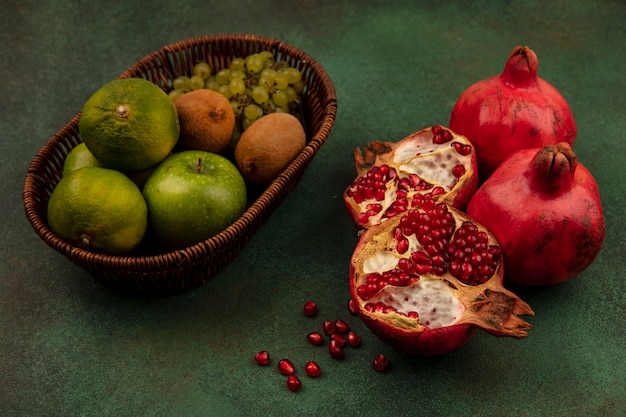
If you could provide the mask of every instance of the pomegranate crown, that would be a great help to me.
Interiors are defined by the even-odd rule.
[[[506,84],[513,87],[522,87],[534,84],[537,78],[538,60],[537,56],[533,50],[526,46],[516,46],[511,53],[506,63],[503,71],[501,75],[502,81]]]

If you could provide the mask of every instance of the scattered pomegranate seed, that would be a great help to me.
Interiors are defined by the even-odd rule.
[[[290,391],[294,392],[298,391],[301,387],[301,385],[302,385],[300,380],[297,376],[292,374],[287,379],[287,387]]]
[[[348,308],[349,312],[351,315],[355,315],[358,314],[358,308],[356,300],[354,298],[350,298],[348,301]]]
[[[339,333],[346,333],[349,329],[349,328],[348,324],[344,321],[340,319],[339,319],[334,322],[335,326],[335,331]]]
[[[350,331],[347,336],[347,342],[350,346],[354,347],[358,347],[361,343],[361,339],[360,338],[355,332],[351,331]]]
[[[303,307],[304,313],[306,316],[310,317],[314,316],[317,312],[318,308],[315,302],[313,301],[307,301]]]
[[[330,335],[334,333],[336,329],[335,324],[333,321],[329,320],[325,320],[322,325],[322,328],[325,334]]]
[[[287,359],[281,359],[278,364],[278,369],[281,374],[288,375],[292,375],[295,371],[295,367],[293,363],[289,360]]]
[[[314,361],[310,361],[305,364],[305,371],[309,377],[316,377],[320,375],[321,373],[321,369],[319,365],[315,362]]]
[[[307,337],[310,343],[317,346],[322,345],[324,341],[322,334],[318,332],[310,332]]]
[[[333,340],[336,341],[337,345],[340,347],[344,347],[346,343],[346,337],[343,335],[339,333],[335,333],[331,335],[330,340],[333,341]]]
[[[344,356],[343,348],[342,347],[337,340],[331,339],[329,342],[328,349],[330,356],[336,359],[342,359]]]
[[[382,372],[386,370],[389,364],[389,362],[387,358],[382,354],[378,354],[374,360],[372,365],[374,369],[378,372]]]
[[[261,351],[257,353],[256,353],[254,358],[255,360],[258,364],[263,366],[269,364],[270,360],[269,352],[265,351]]]

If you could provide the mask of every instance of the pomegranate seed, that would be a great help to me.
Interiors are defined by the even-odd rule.
[[[280,373],[286,375],[290,375],[294,373],[295,371],[295,367],[293,363],[290,360],[286,359],[281,359],[278,364],[278,369]]]
[[[452,174],[456,177],[459,178],[465,174],[466,170],[464,166],[460,164],[458,164],[454,166],[452,170]]]
[[[343,358],[344,354],[343,349],[336,340],[331,339],[329,343],[328,349],[330,356],[336,359],[340,359]]]
[[[389,362],[387,358],[382,354],[378,354],[374,360],[372,365],[374,369],[378,372],[382,372],[386,370],[389,364]]]
[[[330,338],[331,341],[336,341],[337,345],[340,347],[341,347],[345,346],[346,342],[346,338],[343,334],[337,333],[333,333]]]
[[[264,366],[270,363],[270,357],[268,352],[266,351],[261,351],[257,353],[256,353],[254,358],[256,362],[260,365]]]
[[[305,304],[303,309],[306,316],[311,317],[313,316],[317,313],[318,309],[317,304],[313,301],[307,301]]]
[[[298,391],[301,387],[301,382],[299,378],[295,375],[290,375],[287,379],[287,387],[290,391],[294,392]]]
[[[315,362],[314,361],[310,361],[305,364],[305,371],[309,377],[316,377],[320,375],[321,373],[321,369],[319,365]]]
[[[358,307],[357,302],[354,298],[350,298],[348,301],[348,309],[350,314],[353,315],[357,315],[358,313]]]
[[[335,321],[335,331],[339,333],[345,333],[347,332],[349,328],[348,324],[344,321],[340,319],[339,319]]]
[[[358,347],[361,343],[361,339],[360,338],[355,332],[351,331],[350,331],[347,336],[347,342],[350,346],[354,347]]]
[[[322,345],[324,341],[322,334],[318,332],[310,332],[307,337],[310,343],[317,346]]]
[[[405,254],[409,247],[409,243],[408,239],[404,238],[400,240],[399,240],[396,247],[396,251],[400,254]]]
[[[325,334],[330,335],[334,333],[335,331],[335,324],[333,321],[329,320],[325,320],[322,325],[322,328]]]

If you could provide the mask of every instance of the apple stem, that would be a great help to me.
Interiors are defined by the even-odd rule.
[[[197,173],[201,173],[202,169],[202,157],[199,157],[197,163],[196,167],[196,171]]]

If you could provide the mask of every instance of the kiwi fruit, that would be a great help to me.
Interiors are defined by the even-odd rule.
[[[239,170],[246,181],[258,184],[268,183],[277,177],[280,173],[297,155],[306,146],[306,135],[302,125],[296,117],[288,113],[272,113],[262,117],[256,121],[243,132],[234,150],[234,157]]]
[[[187,93],[178,98],[174,102],[179,117],[180,127],[179,146],[185,149],[200,150],[213,153],[220,153],[229,143],[235,127],[235,114],[228,100],[221,94],[215,91],[207,89],[199,89]]]

